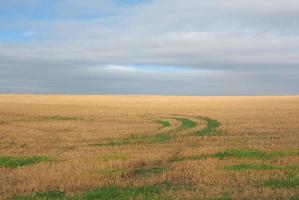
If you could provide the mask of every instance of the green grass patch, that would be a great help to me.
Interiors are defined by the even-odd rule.
[[[193,128],[197,126],[197,123],[189,119],[185,118],[174,118],[177,120],[181,122],[181,124],[180,129],[184,130],[185,129],[189,129]]]
[[[161,134],[151,135],[133,135],[127,138],[119,139],[114,140],[103,143],[91,145],[94,146],[116,146],[133,144],[137,144],[152,143],[165,143],[170,141],[171,140],[177,138],[173,135],[172,135],[165,133],[159,133]]]
[[[240,165],[227,166],[223,168],[226,170],[238,171],[253,170],[270,170],[277,169],[276,167],[269,165],[261,165],[245,164],[238,164]]]
[[[156,122],[160,124],[160,126],[161,124],[163,128],[171,127],[170,126],[170,122],[165,120],[156,120]]]
[[[145,200],[158,199],[158,195],[160,194],[160,188],[157,186],[134,187],[126,187],[122,188],[118,187],[110,187],[106,186],[108,187],[103,187],[98,189],[87,192],[80,196],[66,196],[64,192],[55,191],[34,193],[36,194],[33,195],[24,197],[17,197],[11,199],[13,200],[137,200],[141,199]]]
[[[71,121],[79,119],[76,117],[68,116],[63,116],[56,115],[52,116],[46,116],[41,118],[41,121]]]
[[[11,200],[142,200],[149,200],[156,199],[154,200],[172,199],[163,195],[162,191],[169,191],[171,190],[176,191],[182,189],[187,190],[191,190],[193,189],[192,185],[184,183],[172,182],[166,181],[156,185],[145,186],[141,187],[134,187],[130,186],[126,187],[106,186],[86,192],[80,195],[68,196],[64,192],[56,191],[38,192],[28,196],[22,196],[11,198]]]
[[[246,164],[238,164],[240,165],[227,166],[223,168],[226,170],[238,171],[253,170],[298,170],[299,168],[299,166],[298,165],[284,166],[280,166],[264,165]]]
[[[158,134],[154,136],[152,137],[154,138],[150,138],[150,141],[160,143],[164,143],[169,141],[175,138],[175,136],[168,134]]]
[[[287,179],[271,179],[264,182],[264,185],[271,188],[272,189],[286,188],[289,189],[295,188],[299,188],[299,178],[297,177],[290,177]]]
[[[218,121],[213,119],[202,117],[203,120],[207,121],[207,126],[203,129],[200,130],[195,133],[197,136],[202,137],[208,135],[212,136],[213,135],[219,135],[221,131],[217,130],[221,125],[222,124]]]
[[[146,177],[148,177],[158,174],[163,173],[165,170],[163,166],[149,166],[151,167],[146,167],[138,168],[134,170],[134,175]]]
[[[19,157],[21,158],[5,156],[0,156],[0,167],[9,168],[15,168],[32,165],[36,163],[44,162],[49,161],[50,161],[50,159],[46,157],[35,157],[37,156],[31,157]]]
[[[160,188],[156,186],[148,186],[146,187],[138,187],[140,188],[130,187],[121,188],[115,187],[103,187],[99,189],[88,192],[83,195],[82,199],[87,200],[105,199],[106,200],[131,200],[138,199],[149,200],[154,198],[154,196],[159,194],[160,192]]]
[[[22,197],[16,197],[10,199],[12,200],[66,200],[68,199],[64,192],[56,191],[48,191],[46,192],[38,192],[33,195]]]
[[[209,158],[219,158],[217,159],[235,158],[239,159],[246,158],[253,158],[259,160],[269,160],[274,158],[278,158],[287,155],[292,155],[290,154],[286,154],[282,152],[278,151],[274,152],[266,152],[255,150],[243,150],[231,149],[223,152],[219,152],[214,154],[208,155],[207,154],[197,155],[187,157],[177,156],[173,157],[169,162],[178,162],[188,160],[201,160]],[[268,167],[270,171],[271,166],[269,165],[255,165],[245,164],[241,164],[239,165],[229,166],[225,167],[225,169],[230,170],[239,170],[254,169],[254,168],[262,170],[263,167],[266,170]],[[273,167],[273,169],[288,170],[297,170],[299,169],[299,165],[292,165],[288,166],[281,166]]]
[[[274,152],[266,152],[255,150],[248,150],[250,149],[245,150],[231,149],[226,151],[217,153],[212,156],[219,159],[232,158],[236,158],[240,159],[245,158],[251,158],[263,160],[271,159],[281,157],[284,155],[283,153],[278,151]]]

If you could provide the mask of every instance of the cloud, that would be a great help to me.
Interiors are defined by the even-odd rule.
[[[103,68],[105,68],[105,70],[115,72],[134,72],[139,71],[136,68],[128,66],[116,65],[107,65]]]
[[[20,1],[1,1],[1,10],[5,11],[0,14],[0,66],[2,78],[7,85],[1,87],[0,91],[5,91],[20,78],[20,83],[23,78],[29,88],[39,86],[40,91],[54,91],[62,87],[64,81],[78,79],[81,85],[106,85],[100,91],[108,92],[116,90],[126,84],[128,89],[119,92],[144,92],[138,87],[145,86],[150,93],[161,93],[198,94],[202,91],[213,91],[213,94],[223,94],[221,88],[234,88],[232,94],[243,94],[242,91],[262,92],[283,93],[299,92],[295,87],[298,83],[299,75],[299,19],[299,2],[295,0],[267,0],[263,1],[251,0],[229,0],[225,1],[213,0],[208,1],[188,0],[151,0],[136,2],[93,0],[88,2],[81,0],[57,0],[46,3],[40,0]],[[192,87],[179,90],[180,85],[206,85],[203,89],[198,91]],[[284,89],[279,87],[271,88],[276,79],[279,84],[285,84]],[[16,14],[21,7],[25,11],[20,15]],[[79,84],[74,91],[83,91]],[[155,70],[147,68],[143,66],[156,66]],[[24,37],[18,40],[19,35],[14,33],[22,33]],[[107,86],[111,84],[115,85],[115,89]],[[92,84],[89,77],[94,77]],[[156,79],[147,77],[153,75]],[[93,87],[93,92],[99,89]],[[42,76],[39,80],[36,75]],[[176,88],[170,86],[175,84]]]

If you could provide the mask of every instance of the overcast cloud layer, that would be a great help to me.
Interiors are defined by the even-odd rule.
[[[299,94],[299,0],[137,0],[9,0],[0,0],[0,93],[41,93],[76,94],[153,94],[176,95],[272,95]]]

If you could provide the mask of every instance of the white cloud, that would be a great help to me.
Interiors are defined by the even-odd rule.
[[[130,66],[116,65],[107,65],[103,68],[105,68],[105,70],[116,72],[134,72],[139,71],[135,68]]]

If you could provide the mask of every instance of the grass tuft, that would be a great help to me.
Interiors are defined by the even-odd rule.
[[[226,170],[238,171],[251,170],[271,170],[276,169],[278,168],[270,165],[260,165],[244,164],[238,164],[240,165],[227,166],[223,168]]]
[[[299,168],[299,166],[298,165],[282,166],[263,165],[243,164],[238,164],[240,165],[227,166],[223,168],[226,170],[238,171],[249,170],[298,170]]]
[[[0,167],[9,168],[15,168],[32,165],[33,164],[48,161],[50,161],[50,159],[46,157],[24,157],[20,158],[5,156],[0,156]]]
[[[175,136],[168,134],[156,134],[158,135],[154,135],[151,139],[150,137],[150,141],[158,143],[164,143],[170,141],[170,140],[175,138]]]
[[[217,153],[213,155],[213,157],[221,159],[228,158],[240,158],[238,159],[247,158],[253,158],[263,160],[271,159],[283,156],[283,153],[281,152],[266,152],[255,150],[245,150],[231,149],[226,151]]]
[[[43,192],[39,192],[34,194],[34,195],[23,197],[17,197],[10,199],[13,200],[139,200],[137,199],[149,200],[153,199],[155,195],[157,195],[161,192],[158,186],[133,187],[126,187],[122,188],[116,187],[110,187],[106,186],[108,187],[104,187],[91,191],[87,192],[81,196],[71,197],[66,196],[64,192],[55,191]]]
[[[272,189],[286,188],[288,189],[295,188],[299,188],[299,178],[297,177],[291,177],[287,179],[271,179],[264,182],[264,185],[271,188]]]
[[[163,128],[169,127],[170,126],[170,122],[165,120],[156,120],[157,123],[161,124]]]
[[[212,119],[208,118],[204,118],[203,116],[202,120],[203,118],[206,122],[207,120],[207,127],[196,132],[195,134],[200,137],[202,137],[208,135],[219,135],[220,133],[220,131],[216,129],[218,128],[222,125],[221,124],[219,121]]]
[[[99,189],[88,192],[83,195],[82,199],[87,200],[105,199],[106,200],[130,200],[139,199],[148,200],[153,199],[154,196],[160,193],[160,191],[159,187],[153,186],[147,186],[145,187],[138,187],[140,188],[130,187],[121,188],[115,187],[103,187]]]
[[[193,128],[197,126],[197,123],[189,119],[185,118],[174,118],[177,120],[181,122],[181,124],[180,129],[184,130],[185,129],[189,129]]]
[[[70,198],[67,198],[64,192],[56,191],[47,191],[45,192],[38,192],[33,195],[29,196],[21,197],[16,197],[10,199],[12,200],[66,200]]]

